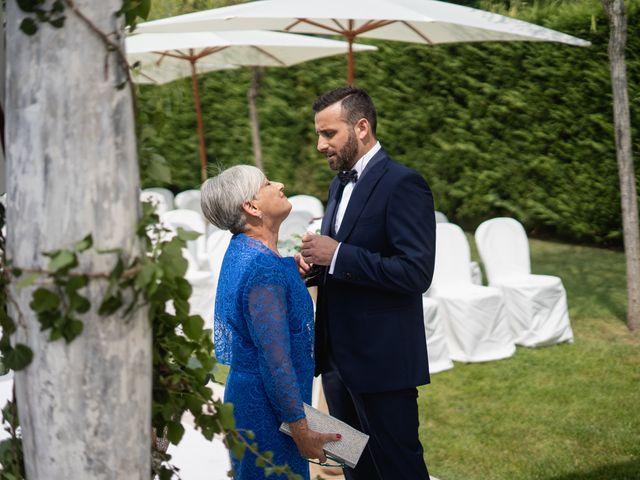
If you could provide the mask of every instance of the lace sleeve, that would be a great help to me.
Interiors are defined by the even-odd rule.
[[[260,371],[270,402],[280,421],[291,422],[305,417],[304,413],[301,394],[296,373],[294,369],[291,354],[290,328],[287,314],[286,285],[280,270],[271,268],[259,268],[247,286],[246,306],[249,314],[249,332],[258,350],[258,362]]]

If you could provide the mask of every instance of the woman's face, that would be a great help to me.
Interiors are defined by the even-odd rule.
[[[283,183],[271,181],[267,179],[258,192],[254,201],[258,207],[267,218],[283,220],[289,213],[292,207],[285,194],[284,193],[284,187]]]

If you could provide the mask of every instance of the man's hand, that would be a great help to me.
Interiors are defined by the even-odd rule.
[[[338,242],[327,236],[312,234],[305,234],[302,238],[301,254],[304,261],[308,265],[312,264],[326,266],[330,265],[335,251],[338,245]]]

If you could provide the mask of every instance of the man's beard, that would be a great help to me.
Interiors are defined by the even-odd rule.
[[[358,150],[358,144],[354,131],[349,131],[349,135],[346,144],[342,148],[342,149],[336,152],[336,170],[340,171],[351,169],[357,160]]]

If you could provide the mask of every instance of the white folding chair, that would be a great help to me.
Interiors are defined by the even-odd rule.
[[[187,241],[187,248],[197,263],[199,269],[204,270],[208,270],[208,263],[206,253],[206,243],[204,235],[205,231],[205,226],[202,216],[192,210],[182,209],[177,209],[166,212],[160,216],[161,223],[175,231],[179,228],[200,233],[201,235],[195,240]]]
[[[174,202],[176,209],[184,209],[191,210],[197,212],[201,216],[203,216],[201,205],[201,194],[200,190],[195,189],[191,189],[180,192],[176,194]]]
[[[539,347],[567,341],[573,342],[573,334],[569,319],[566,292],[561,279],[556,276],[531,274],[529,247],[526,233],[522,225],[513,218],[500,217],[485,221],[479,225],[475,233],[476,243],[488,277],[489,285],[499,288],[503,292],[507,308],[510,314],[510,324],[516,343],[528,347]]]
[[[423,313],[429,364],[429,372],[432,374],[451,369],[454,366],[449,353],[443,319],[439,312],[438,302],[435,299],[423,296]]]
[[[146,188],[141,191],[146,192],[154,192],[161,195],[164,199],[168,211],[174,209],[174,195],[172,191],[166,188],[160,187],[149,187],[151,188]]]
[[[445,329],[450,356],[454,360],[466,362],[478,362],[502,359],[512,356],[515,351],[515,347],[509,326],[502,294],[499,289],[472,284],[469,266],[470,260],[470,249],[465,234],[459,226],[451,223],[436,223],[436,253],[434,277],[428,295],[436,300],[445,322]]]
[[[288,199],[292,205],[292,211],[299,211],[303,210],[311,213],[313,218],[321,218],[324,214],[324,207],[321,201],[317,198],[313,196],[309,195],[300,194],[289,197]]]

